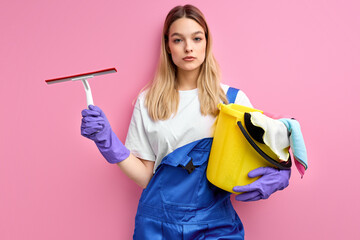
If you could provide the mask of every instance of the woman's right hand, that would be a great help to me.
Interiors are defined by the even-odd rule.
[[[97,143],[108,140],[109,136],[110,138],[111,127],[105,115],[102,110],[98,107],[93,105],[89,105],[89,109],[85,109],[81,112],[83,119],[82,117],[81,128],[81,135],[94,141]]]
[[[97,106],[89,105],[89,109],[82,110],[82,116],[83,116],[81,124],[81,135],[90,139],[94,141],[99,150],[106,160],[110,163],[116,163],[120,162],[124,160],[129,156],[130,152],[122,143],[117,137],[115,133],[112,130],[110,124],[105,115],[103,111]]]

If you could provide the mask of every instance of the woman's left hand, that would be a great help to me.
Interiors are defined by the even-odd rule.
[[[270,195],[278,190],[281,190],[285,188],[289,185],[289,181],[291,173],[291,170],[281,170],[270,167],[260,167],[249,172],[248,176],[251,178],[261,176],[259,179],[252,183],[244,186],[235,186],[232,191],[239,192],[245,192],[240,194],[235,197],[236,200],[245,202],[252,201],[269,198]]]

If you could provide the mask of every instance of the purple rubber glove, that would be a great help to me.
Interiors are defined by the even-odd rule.
[[[281,170],[270,167],[260,167],[249,172],[248,175],[251,178],[261,176],[259,179],[252,183],[244,186],[235,186],[233,189],[234,192],[245,192],[240,194],[235,197],[236,200],[245,202],[252,201],[269,198],[270,195],[278,190],[281,190],[285,188],[289,185],[289,181],[291,173],[291,170]]]
[[[129,156],[130,152],[122,143],[115,134],[112,130],[108,120],[102,110],[98,106],[89,105],[89,109],[82,110],[82,117],[83,115],[81,126],[81,135],[90,139],[94,141],[99,150],[106,160],[110,163],[116,163],[120,162],[124,160]]]

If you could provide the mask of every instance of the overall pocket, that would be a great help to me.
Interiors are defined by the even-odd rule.
[[[179,159],[169,162],[168,159],[161,164],[161,168],[162,168],[157,177],[160,178],[160,191],[161,197],[164,203],[172,205],[201,208],[209,206],[214,200],[214,193],[206,177],[206,171],[209,153],[209,151],[201,149],[197,149],[191,151],[186,157],[182,157],[183,161],[180,161],[179,165],[174,166],[173,162]],[[188,159],[191,159],[191,163],[194,167],[192,172],[187,170],[185,166],[189,163]]]
[[[192,173],[188,173],[188,171],[180,166],[176,167],[164,164],[162,165],[161,174],[158,175],[160,187],[160,192],[162,200],[166,204],[179,206],[190,207],[196,207],[197,203],[199,188],[202,177],[205,173],[199,166],[195,168]]]

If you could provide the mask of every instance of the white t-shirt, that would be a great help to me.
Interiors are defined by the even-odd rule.
[[[153,121],[150,117],[144,103],[146,92],[142,92],[139,96],[135,105],[128,132],[125,145],[136,157],[151,161],[155,161],[154,171],[158,166],[166,155],[178,148],[194,141],[209,137],[213,137],[213,125],[216,118],[210,115],[205,116],[201,115],[200,108],[200,103],[198,97],[198,88],[193,90],[179,91],[179,95],[180,99],[177,113],[166,120]],[[235,101],[236,104],[253,107],[244,92],[239,91]],[[221,86],[226,94],[229,86],[222,84]]]

